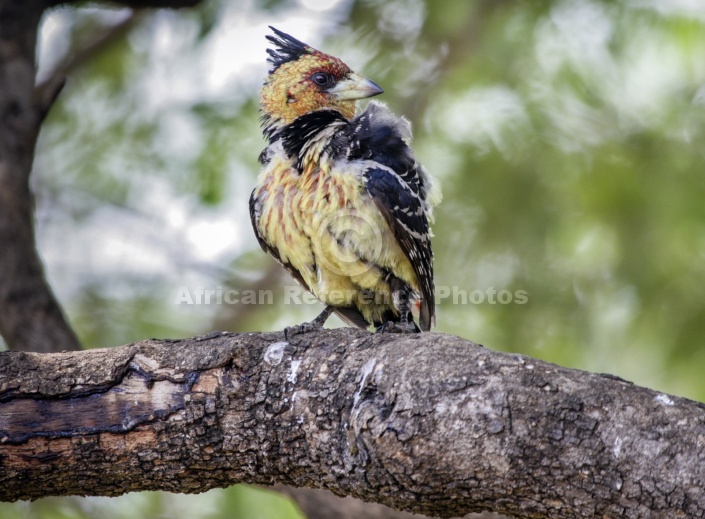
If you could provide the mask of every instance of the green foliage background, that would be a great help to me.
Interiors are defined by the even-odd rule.
[[[705,7],[678,8],[678,3],[559,0],[548,2],[377,0],[340,1],[327,11],[313,11],[297,1],[233,2],[219,0],[189,11],[141,13],[132,32],[75,70],[43,130],[34,172],[40,245],[52,282],[83,342],[90,347],[112,346],[143,338],[192,336],[212,329],[273,330],[315,316],[319,306],[283,304],[283,286],[293,284],[257,247],[248,221],[247,200],[258,173],[257,156],[263,145],[258,123],[257,94],[266,70],[263,38],[266,23],[291,32],[306,18],[309,43],[339,56],[386,89],[381,99],[414,123],[416,155],[440,181],[445,195],[435,223],[436,282],[441,292],[437,331],[463,336],[497,350],[522,353],[567,366],[610,373],[659,390],[705,401],[705,290]],[[54,499],[0,507],[0,517],[172,517],[187,507],[189,517],[281,518],[298,516],[289,504],[259,491],[237,487],[191,497],[146,492],[115,499]],[[76,48],[127,13],[87,8],[55,11],[44,29],[55,31],[54,52]],[[179,287],[273,290],[275,305],[175,305]],[[256,59],[228,75],[226,61],[208,58],[225,34],[254,29],[259,41],[230,48],[232,60]],[[202,76],[222,74],[215,90]],[[500,290],[512,297],[510,304],[497,303]],[[526,293],[526,304],[518,304],[517,291]]]

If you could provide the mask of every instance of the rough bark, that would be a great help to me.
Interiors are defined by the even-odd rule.
[[[705,503],[705,407],[698,403],[644,389],[614,377],[571,370],[520,356],[493,352],[456,337],[432,333],[402,336],[341,329],[295,336],[288,344],[281,334],[216,333],[206,337],[173,341],[145,341],[108,350],[46,354],[4,352],[0,357],[0,500],[33,499],[48,495],[116,495],[135,490],[159,489],[177,492],[197,492],[241,482],[320,488],[424,515],[449,517],[487,510],[517,517],[651,517],[655,518],[704,517]]]

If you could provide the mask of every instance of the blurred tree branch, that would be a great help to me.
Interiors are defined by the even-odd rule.
[[[55,85],[63,85],[68,75],[88,63],[114,43],[125,37],[139,22],[143,17],[145,11],[133,11],[123,20],[113,25],[101,27],[91,41],[80,43],[77,48],[69,50],[54,69],[48,74],[47,78],[37,85],[37,97],[51,99],[52,104],[57,95],[42,95],[43,92],[55,92]],[[47,103],[47,111],[51,104]]]
[[[33,197],[28,185],[35,147],[40,126],[49,107],[61,88],[61,84],[53,84],[50,93],[43,92],[38,98],[34,96],[35,67],[34,62],[37,29],[45,4],[38,0],[23,2],[0,0],[0,248],[0,332],[10,348],[37,351],[75,350],[80,348],[77,337],[66,321],[60,306],[45,278],[42,264],[36,249],[33,216]]]
[[[572,370],[520,356],[493,352],[456,337],[432,333],[402,336],[341,329],[297,336],[288,344],[279,333],[220,333],[177,341],[145,341],[113,349],[46,355],[17,352],[0,353],[0,500],[33,499],[49,495],[116,495],[135,490],[203,491],[240,482],[322,488],[415,513],[447,518],[486,509],[517,517],[702,517],[705,509],[705,470],[701,449],[705,427],[703,405],[642,388],[613,377]]]
[[[45,10],[61,3],[48,0],[30,0],[23,2],[0,0],[0,229],[0,242],[3,252],[0,256],[0,332],[11,349],[44,352],[81,349],[78,338],[66,320],[61,307],[46,279],[42,263],[36,248],[33,216],[34,200],[29,185],[35,147],[41,124],[64,85],[65,75],[73,68],[103,49],[130,29],[138,16],[132,15],[99,38],[73,53],[70,59],[66,59],[47,80],[35,88],[35,49],[39,23]],[[116,2],[127,6],[152,7],[183,7],[197,5],[198,0],[173,0],[146,2]]]
[[[104,0],[102,3],[106,5],[120,5],[133,8],[165,8],[174,9],[194,7],[200,4],[203,0]],[[45,3],[47,7],[77,3],[77,0],[47,0]]]

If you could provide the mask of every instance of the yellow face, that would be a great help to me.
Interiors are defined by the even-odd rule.
[[[264,113],[284,124],[288,124],[300,116],[310,112],[324,108],[336,108],[347,118],[352,118],[356,111],[356,101],[352,100],[337,101],[335,97],[326,92],[326,88],[331,87],[351,71],[346,65],[336,58],[319,53],[302,55],[298,60],[282,64],[268,78],[261,92],[261,105]]]
[[[268,118],[268,123],[273,126],[282,126],[293,122],[296,118],[313,111],[324,109],[333,109],[338,111],[347,119],[353,119],[357,110],[357,100],[379,94],[383,90],[370,80],[356,74],[339,59],[312,49],[311,53],[302,55],[298,59],[281,64],[269,76],[261,91],[260,101],[263,114]]]

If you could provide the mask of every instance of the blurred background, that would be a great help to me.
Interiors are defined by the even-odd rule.
[[[266,75],[267,25],[272,25],[342,60],[386,89],[379,99],[414,123],[416,156],[442,184],[444,200],[436,212],[435,237],[438,331],[458,335],[497,350],[521,353],[570,367],[613,374],[658,390],[705,402],[705,3],[695,0],[555,1],[533,2],[446,0],[357,0],[243,1],[211,0],[194,10],[137,12],[93,7],[55,9],[43,21],[38,53],[40,79],[61,66],[69,72],[69,81],[43,128],[33,171],[39,245],[50,281],[85,347],[108,347],[150,337],[186,337],[216,329],[238,331],[273,330],[314,317],[323,308],[318,304],[296,304],[284,294],[295,283],[258,247],[249,222],[248,199],[259,170],[257,156],[264,145],[258,121],[258,90]],[[0,505],[0,518],[177,517],[204,518],[301,518],[291,503],[260,490],[240,486],[195,496],[143,493],[114,498],[45,499],[33,504]],[[253,305],[245,294],[273,294]]]

